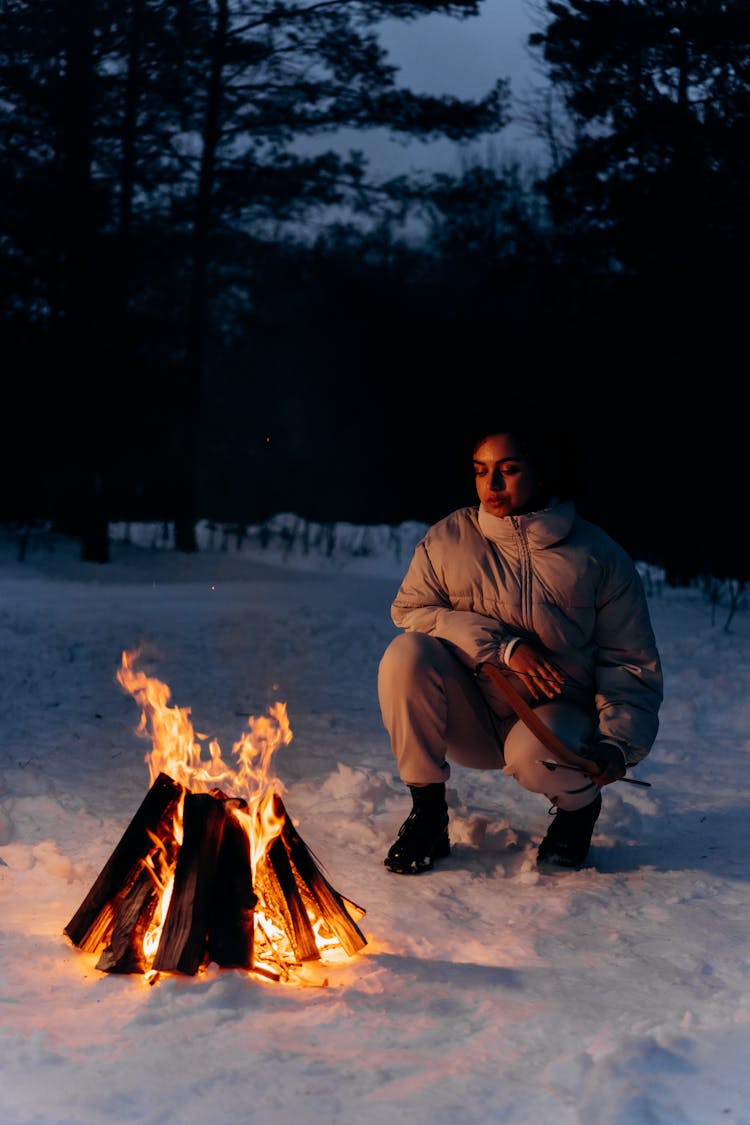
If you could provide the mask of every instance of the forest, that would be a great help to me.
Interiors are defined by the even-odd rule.
[[[480,0],[4,0],[0,4],[0,274],[5,410],[0,521],[16,527],[42,520],[80,540],[82,559],[107,563],[111,520],[173,520],[178,550],[193,552],[198,519],[252,523],[286,511],[311,520],[373,524],[436,519],[474,498],[462,432],[480,402],[552,416],[573,453],[578,507],[677,584],[705,575],[747,579],[739,505],[746,491],[744,406],[750,198],[750,8],[741,0],[551,0],[537,3],[539,22],[527,43],[547,81],[521,110],[503,77],[478,100],[421,94],[402,85],[377,36],[384,18],[412,20],[437,12],[463,20],[479,13]],[[344,152],[335,141],[341,130],[381,130],[414,139],[499,137],[521,111],[549,154],[543,170],[508,160],[477,160],[455,171],[383,177],[358,149]]]

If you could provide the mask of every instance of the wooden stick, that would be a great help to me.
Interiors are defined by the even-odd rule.
[[[559,760],[582,769],[594,779],[601,769],[595,762],[576,753],[566,746],[542,720],[517,691],[510,681],[509,677],[495,666],[488,663],[483,663],[478,666],[478,672],[486,674],[499,689],[517,715],[537,737],[542,744]]]

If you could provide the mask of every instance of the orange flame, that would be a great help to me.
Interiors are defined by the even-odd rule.
[[[154,843],[154,850],[146,857],[145,866],[149,873],[159,894],[157,905],[150,923],[143,937],[142,944],[144,955],[148,964],[153,963],[167,915],[174,885],[175,872],[174,865],[170,866],[165,853],[166,849],[160,839],[147,829],[148,834]],[[174,827],[176,844],[181,844],[183,837],[183,799],[181,799],[176,813]]]
[[[285,703],[277,702],[271,705],[266,716],[248,716],[249,730],[231,747],[236,764],[225,762],[218,742],[212,739],[208,744],[208,757],[204,753],[205,736],[195,733],[190,717],[191,709],[170,705],[171,691],[166,684],[134,668],[140,653],[124,651],[115,679],[130,693],[141,708],[141,717],[135,733],[150,738],[152,745],[144,760],[148,765],[151,785],[162,771],[191,792],[207,792],[215,788],[226,790],[231,796],[243,798],[247,803],[247,812],[235,811],[250,839],[253,872],[257,862],[284,825],[273,810],[273,793],[284,794],[284,785],[271,769],[272,756],[279,747],[290,743],[293,737]]]

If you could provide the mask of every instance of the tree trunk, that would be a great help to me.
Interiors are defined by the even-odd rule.
[[[63,330],[64,369],[71,372],[70,413],[71,444],[75,449],[79,468],[80,504],[77,521],[81,544],[81,556],[84,561],[107,562],[109,558],[107,507],[107,489],[109,444],[106,433],[106,409],[100,409],[103,398],[100,389],[108,374],[100,369],[96,345],[96,318],[92,316],[94,239],[91,170],[93,123],[93,30],[95,7],[93,0],[68,0],[65,11],[67,36],[65,87],[61,131],[64,231]]]
[[[220,135],[220,117],[223,93],[223,73],[228,23],[228,0],[218,0],[203,136],[203,146],[192,238],[193,250],[186,347],[184,385],[180,401],[182,410],[183,424],[180,436],[182,446],[177,457],[177,501],[175,517],[176,548],[189,553],[197,549],[195,536],[196,508],[196,468],[201,455],[199,421],[203,414],[202,407],[206,344],[209,257],[209,237],[211,226],[211,207],[216,167],[216,153]]]

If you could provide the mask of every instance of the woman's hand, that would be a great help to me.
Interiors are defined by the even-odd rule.
[[[625,776],[626,770],[625,760],[623,751],[616,744],[603,741],[599,741],[582,752],[586,758],[596,763],[599,768],[599,773],[590,775],[592,780],[599,786],[610,784]]]
[[[525,639],[515,644],[506,663],[509,668],[526,683],[533,698],[538,700],[544,698],[553,699],[561,692],[565,679],[557,667],[542,652]]]

